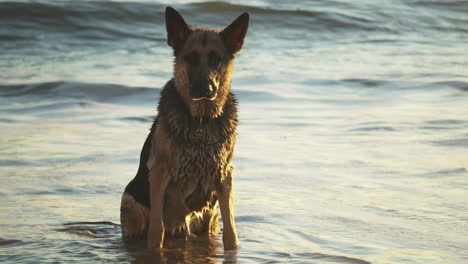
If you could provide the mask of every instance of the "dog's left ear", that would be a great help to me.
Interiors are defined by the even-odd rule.
[[[249,13],[244,13],[238,17],[235,21],[223,30],[220,34],[223,39],[225,43],[226,47],[231,54],[238,52],[242,48],[243,42],[247,32],[249,21]]]

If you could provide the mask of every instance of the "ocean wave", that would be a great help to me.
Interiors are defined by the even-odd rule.
[[[43,2],[39,3],[35,2],[30,3],[26,2],[0,2],[0,23],[6,26],[6,32],[0,29],[0,40],[8,41],[27,40],[29,39],[34,40],[40,39],[45,34],[53,32],[65,33],[68,36],[86,40],[93,39],[102,40],[123,39],[127,38],[134,39],[145,39],[153,41],[158,41],[162,40],[149,32],[150,25],[163,24],[163,6],[155,4],[145,3],[94,2],[83,1],[65,2],[58,1],[56,2]]]
[[[464,137],[462,138],[449,139],[441,140],[431,141],[432,144],[436,146],[445,147],[453,147],[464,148],[468,148],[468,137]]]
[[[0,84],[0,97],[6,97],[62,98],[85,99],[75,103],[82,107],[91,102],[104,102],[122,104],[131,103],[150,103],[155,104],[159,96],[161,89],[160,87],[138,87],[114,84],[59,81],[51,82],[20,84]],[[410,82],[392,81],[381,79],[356,79],[327,80],[311,79],[299,84],[307,86],[305,87],[326,85],[332,87],[345,87],[348,89],[390,89],[394,90],[398,87],[405,90],[430,90],[427,88],[438,89],[452,89],[463,90],[468,87],[467,83],[459,81],[427,82]],[[362,103],[366,101],[361,99],[357,100],[352,99],[342,100],[332,100],[320,98],[291,96],[262,89],[237,89],[233,86],[233,91],[237,98],[245,102],[250,102],[307,101],[315,101],[323,103],[344,103],[349,104],[358,103]],[[366,127],[358,127],[356,130],[385,130],[389,131],[393,129],[386,127],[376,126]],[[50,107],[46,104],[39,107],[45,108]],[[10,122],[6,118],[0,122]],[[27,111],[26,107],[23,111]]]
[[[164,13],[165,5],[152,2],[124,2],[92,1],[50,1],[48,2],[0,2],[0,19],[5,21],[12,20],[19,20],[32,22],[37,21],[45,23],[57,21],[73,24],[80,19],[92,21],[99,20],[110,22],[126,23],[143,22],[155,23],[158,22],[164,22]],[[316,11],[301,9],[290,10],[286,9],[277,9],[269,7],[262,7],[218,1],[209,2],[195,3],[175,7],[182,13],[207,13],[218,14],[222,16],[227,13],[234,13],[249,12],[263,17],[268,16],[281,20],[287,23],[288,17],[296,17],[303,18],[310,17],[341,16],[350,20],[355,20],[358,22],[369,22],[372,20],[356,15],[339,14],[334,12]],[[276,19],[269,21],[262,20],[256,21],[265,23],[278,21]]]
[[[34,21],[40,21],[45,23],[50,22],[60,21],[72,23],[79,19],[83,19],[94,20],[98,19],[113,22],[155,22],[155,20],[163,21],[163,6],[155,3],[127,2],[89,1],[50,1],[46,2],[0,2],[0,16],[1,20],[20,20],[33,22]]]
[[[442,82],[437,82],[433,83],[434,85],[450,87],[458,89],[462,91],[467,91],[468,93],[468,82],[460,81],[440,81]]]
[[[0,32],[3,36],[2,40],[15,40],[28,37],[17,33],[13,34],[17,30],[40,30],[46,32],[62,32],[67,34],[99,39],[106,38],[146,38],[150,30],[154,30],[154,25],[164,25],[164,5],[152,2],[127,2],[73,1],[49,1],[47,2],[0,2],[0,23],[5,24],[9,30],[5,33]],[[226,13],[234,13],[233,17],[242,12],[250,12],[252,16],[252,28],[269,28],[273,25],[277,28],[287,28],[291,30],[317,30],[321,31],[328,30],[383,30],[388,31],[388,27],[375,22],[371,18],[352,13],[302,9],[288,10],[229,3],[220,1],[196,3],[175,7],[183,14],[191,14],[187,21],[191,24],[205,24],[206,21],[201,21],[197,19],[213,15],[219,17],[212,20],[224,23]]]
[[[60,98],[67,98],[84,99],[99,102],[113,102],[124,103],[126,102],[155,103],[160,94],[161,88],[141,87],[135,87],[122,85],[110,84],[71,82],[57,81],[59,82],[50,82],[30,84],[0,85],[0,96],[5,97],[21,97],[25,96],[29,97]],[[235,90],[234,92],[237,97],[241,98],[245,101],[269,101],[288,100],[287,97],[282,97],[271,92],[266,91],[244,90]],[[76,104],[84,105],[88,102],[78,102]],[[46,108],[50,106],[46,104],[39,107]],[[27,109],[22,109],[22,111],[27,111]],[[294,98],[288,98],[293,100]]]
[[[466,0],[447,0],[443,1],[437,0],[414,0],[412,1],[408,1],[409,5],[416,6],[439,8],[449,9],[455,11],[466,14],[467,12],[468,14],[468,1]]]
[[[8,239],[0,238],[0,246],[8,246],[14,244],[23,242],[20,240],[12,239]]]
[[[109,221],[97,221],[93,222],[72,222],[63,224],[64,227],[56,229],[56,231],[69,233],[86,237],[97,238],[103,238],[115,236],[120,234],[120,225]]]
[[[391,126],[365,126],[367,127],[362,127],[351,129],[351,131],[360,132],[393,132],[397,131],[397,129]]]
[[[45,83],[12,85],[0,85],[0,96],[5,97],[18,97],[22,96],[52,98],[54,97],[63,98],[76,98],[99,102],[108,102],[118,100],[123,98],[125,102],[148,102],[150,99],[153,103],[159,95],[160,89],[156,88],[140,87],[133,87],[121,85],[109,84],[100,84],[71,82],[47,82]]]
[[[436,171],[414,175],[419,177],[434,178],[446,177],[461,176],[466,175],[466,174],[468,171],[466,168],[461,167],[457,168],[449,168]]]
[[[251,31],[269,30],[279,32],[283,30],[307,32],[378,32],[395,34],[403,31],[414,32],[415,29],[422,30],[463,32],[467,30],[465,25],[468,21],[463,17],[446,14],[428,17],[423,13],[400,14],[397,8],[381,10],[376,6],[345,5],[341,3],[324,3],[310,4],[300,8],[281,8],[272,4],[265,6],[256,6],[218,1],[178,5],[174,6],[186,17],[188,24],[224,26],[227,14],[233,18],[241,12],[250,12],[252,18]],[[37,40],[41,34],[51,32],[60,32],[67,35],[88,40],[93,39],[101,40],[124,39],[144,39],[154,41],[162,41],[161,35],[165,35],[164,28],[164,12],[165,4],[152,2],[119,2],[97,1],[42,1],[40,2],[0,2],[0,24],[6,25],[5,29],[0,29],[0,40],[13,41],[28,39]],[[424,8],[416,2],[408,3],[406,7]],[[462,5],[455,0],[450,6],[455,7]],[[434,3],[433,10],[439,6]]]

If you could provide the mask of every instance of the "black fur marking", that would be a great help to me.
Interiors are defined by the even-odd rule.
[[[200,64],[200,56],[197,51],[193,51],[186,55],[184,57],[184,61],[192,66],[196,67],[197,66]]]
[[[150,191],[149,187],[147,162],[149,157],[152,139],[158,122],[158,118],[156,117],[153,123],[148,136],[143,146],[140,156],[140,160],[139,167],[137,173],[135,177],[125,188],[125,192],[132,196],[136,201],[146,207],[150,208]]]
[[[205,31],[202,35],[202,46],[205,47],[206,47],[208,40],[208,35]]]
[[[215,69],[217,68],[221,61],[221,59],[219,55],[214,51],[210,51],[208,55],[208,64],[210,68]]]

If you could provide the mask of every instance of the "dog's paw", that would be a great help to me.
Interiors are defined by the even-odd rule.
[[[225,241],[223,242],[224,246],[224,250],[237,250],[240,246],[238,241]]]
[[[161,247],[152,247],[154,248],[149,248],[149,250],[150,252],[155,254],[159,254],[169,251],[168,249]]]

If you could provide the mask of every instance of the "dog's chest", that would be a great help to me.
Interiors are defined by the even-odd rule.
[[[170,86],[168,89],[164,89],[158,110],[161,121],[158,125],[167,145],[163,153],[169,165],[168,170],[170,181],[170,189],[176,191],[186,198],[194,192],[199,193],[211,193],[215,187],[225,176],[229,170],[236,138],[237,115],[235,101],[231,94],[226,100],[222,114],[215,118],[207,117],[193,117],[189,111],[183,107],[184,103],[174,87]],[[169,104],[170,100],[179,102]]]
[[[230,163],[229,152],[231,151],[228,144],[217,143],[211,144],[204,142],[200,142],[196,144],[187,145],[178,149],[178,154],[174,156],[174,165],[170,173],[171,183],[176,184],[185,196],[189,195],[197,188],[201,188],[202,192],[207,193],[213,191],[215,184],[223,178]]]

